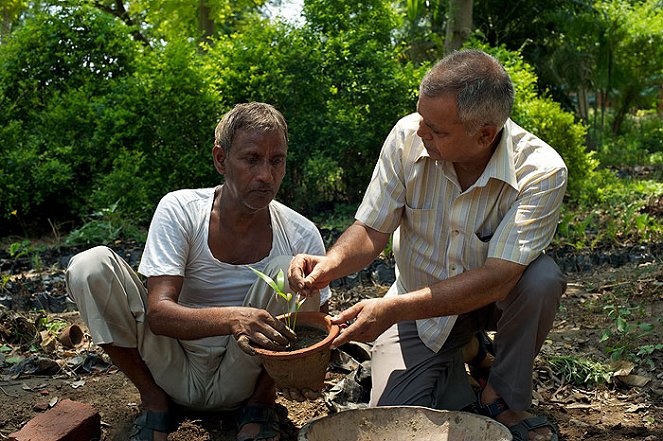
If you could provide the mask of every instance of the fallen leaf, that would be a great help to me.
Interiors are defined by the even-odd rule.
[[[573,403],[566,405],[566,408],[571,409],[589,409],[593,407],[589,404]]]
[[[614,376],[625,376],[629,375],[633,370],[635,366],[634,363],[626,361],[619,361],[611,364],[614,374]]]
[[[651,381],[651,378],[649,377],[637,375],[626,375],[624,376],[616,376],[616,379],[622,383],[628,386],[635,387],[643,387]]]

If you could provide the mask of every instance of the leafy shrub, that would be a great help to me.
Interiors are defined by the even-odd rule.
[[[301,211],[312,214],[340,203],[358,204],[367,185],[381,146],[390,129],[397,120],[415,109],[417,84],[423,72],[411,65],[400,62],[398,49],[389,36],[394,24],[394,12],[380,1],[355,2],[320,0],[306,4],[307,23],[297,28],[281,23],[257,22],[242,32],[219,39],[209,51],[209,74],[226,110],[235,103],[256,100],[269,102],[283,112],[288,122],[290,135],[288,168],[279,198]],[[353,13],[345,16],[348,7]]]
[[[135,55],[136,46],[127,36],[126,29],[107,15],[83,6],[73,8],[64,6],[47,9],[31,18],[0,47],[0,103],[6,104],[0,117],[0,178],[0,191],[3,195],[0,216],[7,220],[15,209],[24,218],[69,216],[78,209],[93,170],[96,166],[103,172],[104,159],[108,157],[103,144],[90,143],[95,117],[99,110],[95,105],[95,98],[108,92],[116,82],[133,73],[134,68],[131,62]]]
[[[102,209],[90,215],[87,221],[79,228],[73,230],[66,238],[65,244],[71,246],[83,245],[88,246],[102,244],[109,244],[118,239],[124,239],[144,242],[146,238],[146,233],[144,229],[137,227],[133,221],[125,217],[118,209],[118,204],[114,203],[107,208]]]
[[[655,109],[650,111],[640,111],[635,114],[626,117],[627,124],[622,125],[623,129],[620,135],[610,138],[599,148],[601,163],[607,166],[628,166],[659,165],[663,164],[663,121]]]
[[[564,160],[569,171],[569,181],[566,193],[574,200],[580,197],[586,189],[586,184],[594,172],[598,164],[591,152],[587,152],[585,145],[586,128],[581,123],[576,122],[573,114],[562,109],[561,105],[552,100],[549,96],[539,94],[536,87],[537,77],[532,67],[524,61],[519,53],[500,48],[492,48],[480,42],[472,41],[472,45],[490,53],[502,62],[512,78],[516,92],[516,96],[512,118],[517,123],[556,149]]]

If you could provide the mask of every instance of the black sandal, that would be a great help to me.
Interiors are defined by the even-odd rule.
[[[170,413],[166,411],[160,411],[144,410],[135,420],[129,436],[129,441],[152,441],[154,432],[170,433],[174,428],[173,418],[172,418]]]
[[[523,420],[513,426],[507,427],[513,436],[513,441],[529,441],[528,435],[530,431],[546,427],[550,429],[551,435],[550,441],[559,441],[559,435],[558,429],[554,423],[548,420],[547,416],[533,416]],[[481,404],[481,391],[477,395],[476,407],[477,413],[494,419],[503,412],[510,408],[502,398],[498,398],[491,403],[485,404]]]
[[[254,441],[270,439],[280,435],[280,431],[279,418],[274,405],[249,404],[239,410],[236,421],[238,430],[240,430],[245,424],[254,423],[260,424],[260,431],[254,436],[246,436],[238,437],[236,441]]]

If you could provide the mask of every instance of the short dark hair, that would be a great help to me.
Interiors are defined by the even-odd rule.
[[[288,143],[288,130],[286,121],[282,114],[272,105],[260,102],[250,102],[235,105],[232,109],[225,114],[215,128],[215,146],[223,148],[228,152],[230,149],[235,136],[238,131],[243,130],[262,133],[269,132],[275,132],[280,133],[286,146]]]
[[[513,106],[515,92],[511,78],[502,65],[492,56],[480,50],[471,49],[452,52],[433,66],[426,74],[420,84],[420,94],[428,97],[455,96],[460,121],[465,127],[468,133],[473,133],[484,125],[496,125],[498,129],[502,127],[510,116]]]

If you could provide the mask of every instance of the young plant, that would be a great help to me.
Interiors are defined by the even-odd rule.
[[[296,326],[297,316],[299,310],[306,299],[298,294],[293,295],[293,294],[284,291],[285,283],[285,276],[282,268],[277,275],[275,281],[269,276],[250,266],[248,267],[272,288],[277,296],[281,298],[285,301],[284,310],[284,324],[294,331]]]

